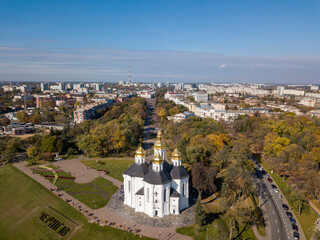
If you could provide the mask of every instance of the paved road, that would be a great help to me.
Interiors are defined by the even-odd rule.
[[[282,206],[283,203],[288,204],[284,197],[280,200],[272,188],[270,183],[267,180],[267,178],[256,166],[255,170],[256,170],[253,181],[254,181],[259,197],[261,206],[265,216],[268,239],[277,240],[293,239],[293,232],[291,224]],[[299,223],[297,221],[297,225],[299,229],[300,239],[305,239],[303,232]],[[297,218],[294,216],[295,220]]]
[[[157,120],[155,109],[155,99],[147,99],[147,116],[145,122],[143,137],[143,147],[146,151],[146,161],[149,162],[153,159],[153,155],[151,153],[150,155],[150,150],[154,144],[156,135],[159,128],[160,124]]]
[[[62,193],[63,195],[59,197],[64,200],[72,200],[68,203],[78,210],[80,205],[82,209],[82,213],[92,222],[95,221],[89,218],[84,212],[86,209],[100,220],[105,220],[129,227],[132,229],[139,229],[142,231],[138,234],[149,237],[159,239],[159,232],[161,239],[172,240],[192,240],[191,237],[176,233],[176,228],[168,228],[152,227],[141,225],[126,219],[105,207],[94,210],[82,203],[66,192],[62,191],[53,191],[53,193],[57,195]],[[58,166],[75,176],[75,181],[79,183],[87,183],[100,176],[112,182],[118,187],[123,183],[111,177],[98,172],[97,170],[89,168],[80,162],[82,157],[70,160],[64,160],[53,164]],[[143,144],[147,146],[148,150],[154,143],[155,139],[152,139],[159,125],[155,120],[155,116],[150,115],[155,115],[154,110],[155,99],[148,99],[148,115],[146,121]],[[27,175],[35,180],[48,189],[56,189],[57,187],[41,176],[37,174],[33,174],[31,169],[25,166],[25,162],[14,163],[14,166]],[[152,160],[152,155],[147,156]]]

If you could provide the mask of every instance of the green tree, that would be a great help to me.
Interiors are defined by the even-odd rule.
[[[19,111],[16,113],[16,117],[17,117],[19,121],[24,123],[28,122],[29,118],[28,120],[28,116],[26,112],[24,111]]]
[[[43,152],[48,152],[50,153],[55,151],[56,144],[57,140],[57,136],[53,136],[45,135],[47,136],[43,136],[41,142],[41,148]]]
[[[30,146],[27,150],[27,154],[30,159],[35,159],[38,153],[36,147],[34,146]]]
[[[206,224],[206,215],[202,208],[201,201],[198,199],[195,205],[194,211],[195,213],[195,222],[197,225],[202,226]]]

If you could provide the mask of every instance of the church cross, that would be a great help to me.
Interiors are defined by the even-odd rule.
[[[156,198],[158,194],[156,191],[155,194]]]

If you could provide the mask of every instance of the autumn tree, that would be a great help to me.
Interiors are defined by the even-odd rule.
[[[207,166],[202,162],[198,162],[194,164],[193,163],[191,170],[193,187],[197,189],[199,194],[198,195],[198,199],[201,199],[202,193],[203,190],[207,190],[211,193],[215,192],[216,191],[216,187],[214,183],[216,177],[216,173],[213,169],[208,166]]]
[[[28,120],[28,116],[26,112],[24,111],[19,111],[16,113],[16,117],[17,117],[19,121],[24,123],[28,122],[29,118]]]

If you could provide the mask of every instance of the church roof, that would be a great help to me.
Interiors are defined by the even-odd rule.
[[[158,154],[160,153],[156,153],[155,157],[154,158],[153,163],[158,165],[163,164],[163,158]]]
[[[156,185],[163,184],[167,183],[171,181],[171,178],[167,171],[162,171],[156,172],[152,170],[152,167],[150,167],[149,171],[144,178],[143,181],[147,182],[147,183]]]
[[[185,168],[181,165],[182,166],[173,166],[173,167],[170,173],[172,179],[181,179],[186,177],[189,176],[189,175]]]
[[[182,156],[180,152],[179,152],[177,148],[172,152],[171,156],[173,161],[174,160],[180,160]]]
[[[139,164],[135,163],[129,167],[123,174],[126,175],[128,175],[132,177],[143,177],[148,173],[149,169],[149,167],[147,163],[145,163]]]
[[[141,145],[140,145],[138,149],[136,151],[136,155],[139,156],[145,157],[146,153],[144,149],[143,149]]]
[[[144,195],[144,187],[143,187],[137,191],[135,195]]]
[[[170,191],[170,197],[176,198],[180,197],[180,195],[175,189],[171,188]]]

